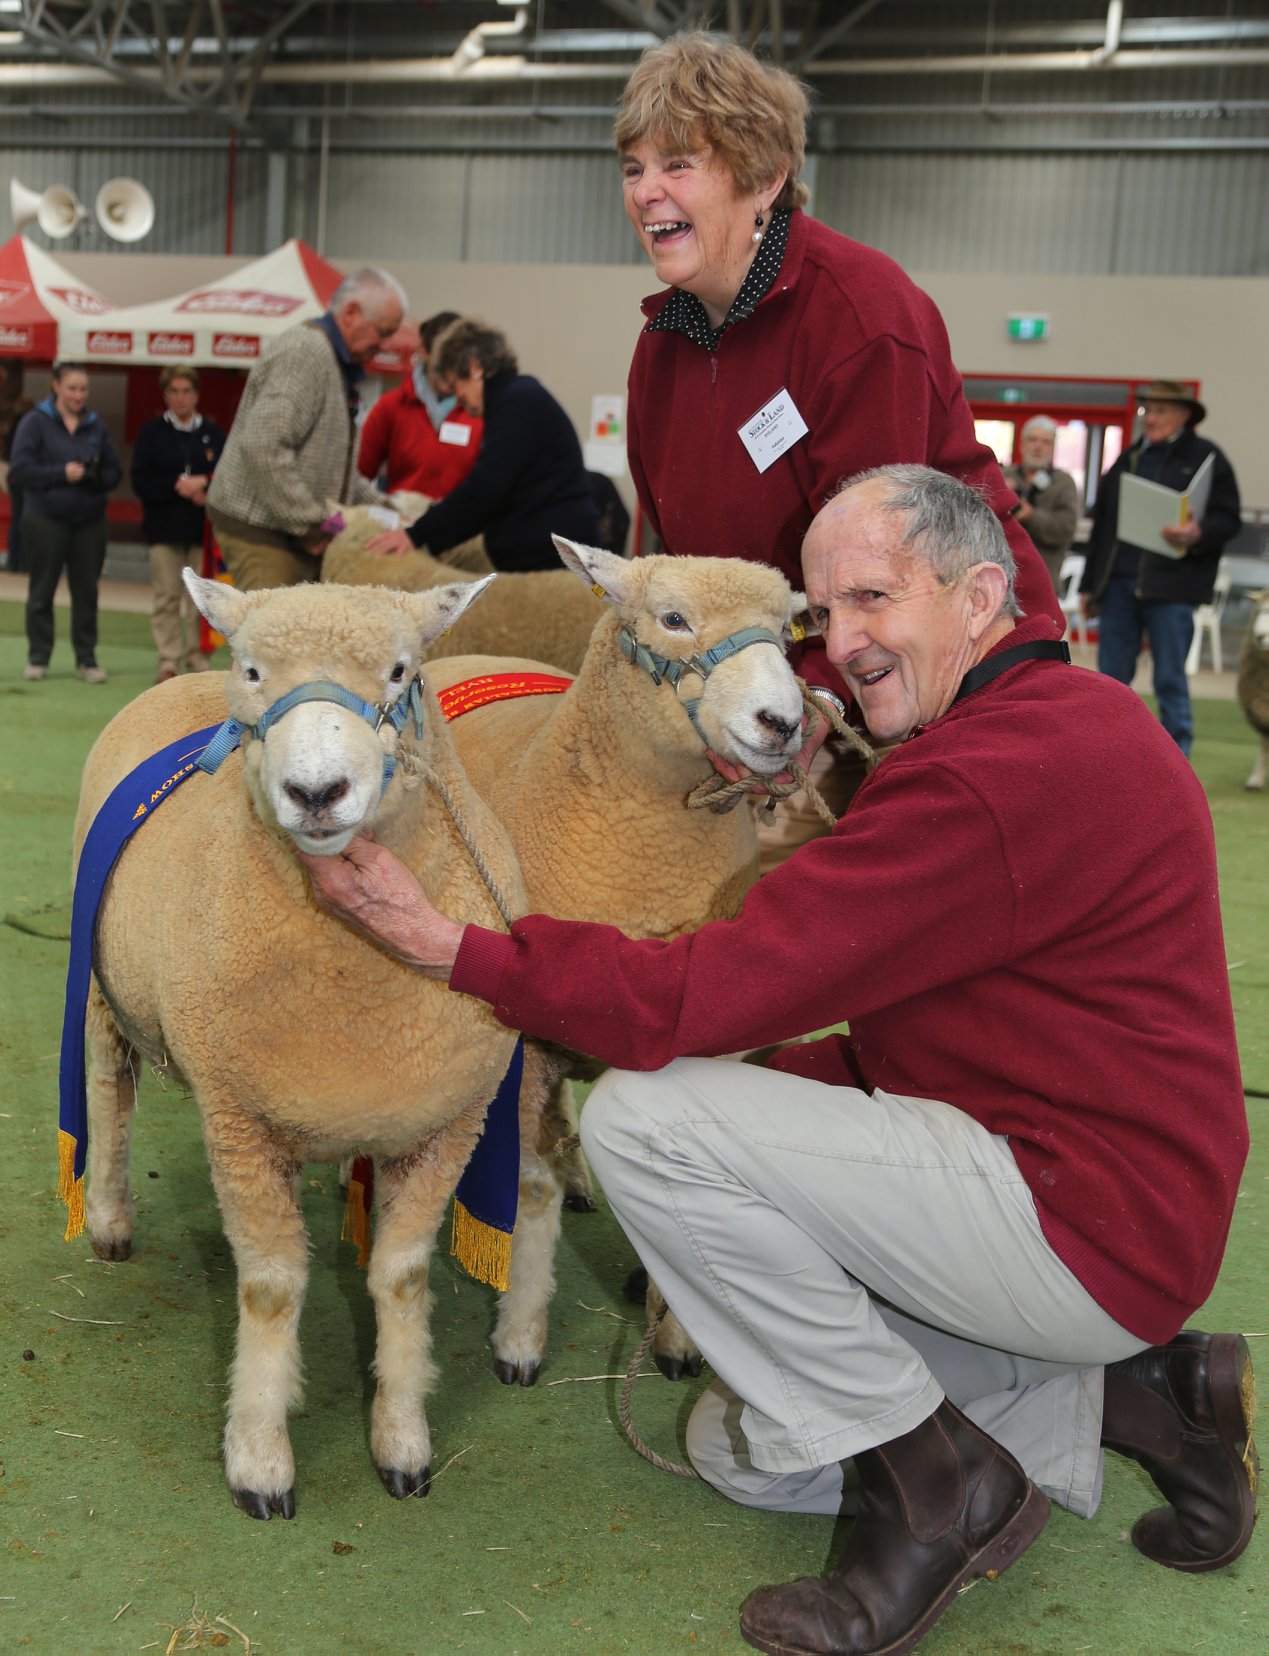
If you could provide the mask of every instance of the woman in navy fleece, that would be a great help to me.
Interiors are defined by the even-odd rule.
[[[435,555],[482,533],[488,557],[497,570],[558,569],[559,559],[551,538],[555,533],[592,545],[600,544],[600,524],[576,431],[564,409],[537,379],[519,372],[517,359],[503,334],[472,319],[460,319],[436,340],[432,360],[435,382],[471,416],[484,419],[484,432],[477,462],[464,480],[406,530],[388,531],[367,543],[372,555],[394,555],[425,547]]]
[[[86,683],[103,683],[107,677],[96,661],[98,584],[107,549],[106,496],[122,479],[122,467],[110,434],[88,406],[89,382],[86,370],[79,364],[58,362],[52,368],[52,394],[37,405],[16,431],[9,478],[25,491],[23,542],[31,574],[25,615],[29,654],[23,677],[35,681],[45,678],[55,639],[53,599],[62,571],[66,569],[71,601],[71,637],[76,660],[75,675]]]

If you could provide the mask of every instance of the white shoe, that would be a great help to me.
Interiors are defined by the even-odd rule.
[[[86,683],[99,684],[107,681],[107,675],[105,671],[95,664],[90,665],[80,665],[76,667],[75,672],[77,678]]]
[[[47,666],[27,661],[23,670],[23,678],[27,680],[43,680],[47,675]]]

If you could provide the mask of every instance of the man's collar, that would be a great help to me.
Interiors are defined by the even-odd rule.
[[[332,313],[328,311],[316,319],[315,325],[327,335],[347,376],[354,382],[364,377],[364,367],[352,359],[337,322]]]
[[[761,243],[721,326],[716,331],[711,325],[703,304],[697,296],[681,289],[672,289],[669,298],[647,325],[644,332],[676,331],[707,349],[713,349],[727,329],[748,318],[770,291],[780,274],[788,242],[791,213],[785,209],[773,212]]]
[[[169,411],[164,412],[163,419],[179,431],[188,434],[199,429],[203,422],[203,416],[197,412],[193,414],[188,422],[181,422]]]

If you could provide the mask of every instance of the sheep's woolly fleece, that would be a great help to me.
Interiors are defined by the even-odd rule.
[[[468,654],[533,656],[571,674],[579,670],[592,629],[603,611],[602,602],[566,570],[501,573],[494,584],[429,651],[429,659]],[[322,580],[357,586],[381,586],[403,591],[423,591],[462,576],[470,567],[471,548],[455,549],[442,560],[421,549],[393,557],[369,557],[363,550],[368,541],[385,528],[382,511],[361,506],[340,506],[346,524],[322,558]]]
[[[1261,594],[1242,647],[1237,676],[1237,698],[1250,725],[1262,736],[1269,736],[1269,594]]]

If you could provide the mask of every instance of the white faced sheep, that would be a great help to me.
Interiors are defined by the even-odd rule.
[[[456,914],[498,926],[498,906],[455,824],[460,817],[508,911],[523,912],[523,892],[507,838],[467,783],[430,689],[415,680],[425,648],[483,587],[459,582],[417,595],[307,586],[245,594],[185,575],[203,615],[231,642],[231,672],[189,676],[143,694],[108,725],[87,760],[76,832],[77,852],[103,799],[146,756],[227,714],[256,730],[214,775],[193,775],[124,846],[100,908],[88,1022],[90,1067],[87,1228],[102,1258],[128,1258],[134,1225],[127,1150],[139,1059],[167,1066],[188,1084],[200,1111],[213,1180],[238,1270],[239,1325],[223,1449],[233,1501],[255,1517],[293,1516],[295,1469],[285,1418],[301,1394],[298,1327],[309,1253],[297,1192],[302,1164],[365,1151],[379,1160],[378,1225],[367,1277],[378,1319],[370,1450],[383,1483],[395,1497],[427,1493],[431,1452],[423,1395],[434,1376],[427,1329],[427,1270],[439,1224],[511,1056],[515,1039],[477,1003],[424,979],[316,908],[297,851],[334,854],[370,826]],[[298,688],[342,688],[367,706],[300,697],[283,718],[278,700]],[[378,716],[402,707],[404,724]]]
[[[492,702],[454,718],[455,745],[473,784],[493,807],[516,848],[531,908],[564,918],[606,921],[641,937],[669,938],[736,911],[758,871],[756,828],[747,806],[725,814],[685,807],[686,796],[714,776],[706,748],[769,776],[785,768],[801,745],[803,696],[783,653],[790,623],[803,604],[774,569],[740,560],[655,556],[632,561],[556,539],[563,559],[581,583],[602,589],[609,609],[596,628],[581,671],[567,692]],[[520,1216],[513,1244],[510,1291],[501,1304],[492,1341],[499,1378],[531,1384],[543,1360],[560,1202],[556,1165],[542,1143],[535,1166],[525,1142]],[[425,676],[438,693],[478,675],[551,671],[545,662],[478,657],[429,662]],[[700,1363],[678,1326],[668,1319],[657,1333],[656,1360],[672,1376]],[[526,1112],[546,1125],[564,1113],[558,1098],[553,1112]],[[533,1085],[532,1046],[526,1054],[525,1089]],[[718,645],[721,661],[712,668],[700,659]]]
[[[1248,791],[1262,791],[1265,787],[1267,762],[1269,758],[1269,588],[1256,595],[1256,607],[1242,648],[1237,677],[1237,698],[1247,720],[1260,739],[1259,751],[1245,786]]]
[[[546,661],[571,674],[581,666],[592,629],[603,612],[602,602],[563,569],[503,573],[487,597],[432,646],[428,659],[467,654],[515,655]],[[386,527],[382,509],[340,505],[346,526],[328,547],[322,561],[322,579],[353,585],[380,585],[407,591],[422,591],[455,578],[456,566],[422,550],[397,556],[371,557],[364,552],[366,542]]]

